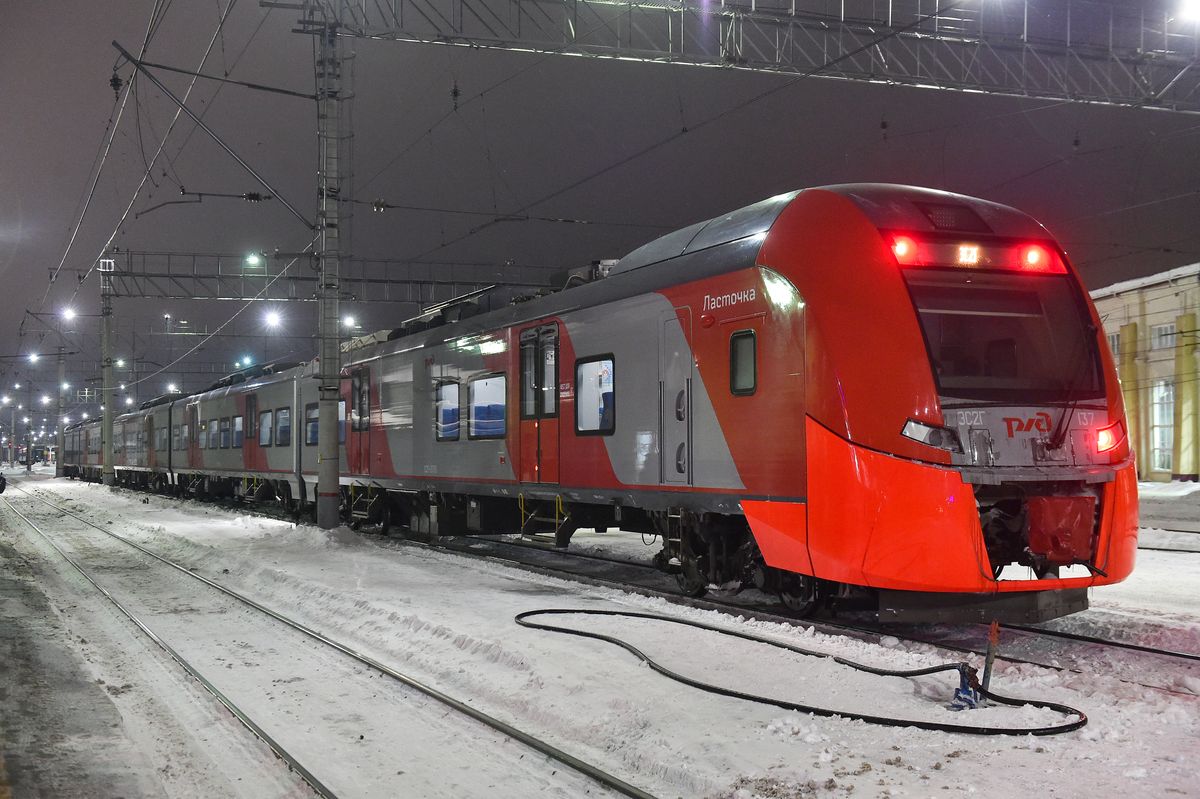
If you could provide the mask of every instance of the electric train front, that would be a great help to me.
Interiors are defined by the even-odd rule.
[[[1134,478],[1123,408],[1110,357],[1101,345],[1094,311],[1059,249],[1050,241],[982,240],[959,234],[888,233],[891,247],[915,309],[927,349],[943,419],[943,427],[908,420],[901,435],[948,452],[951,464],[974,493],[988,566],[1001,591],[1072,587],[1122,579],[1133,566],[1128,517]],[[1078,592],[1077,602],[1086,607],[1086,597]]]

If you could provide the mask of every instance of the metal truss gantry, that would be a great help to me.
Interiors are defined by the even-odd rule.
[[[723,67],[945,89],[1200,113],[1199,22],[1181,17],[1184,0],[308,0],[342,7],[340,35],[438,44]]]
[[[245,255],[124,251],[107,254],[114,264],[110,275],[114,296],[181,300],[310,301],[316,298],[317,274],[310,266],[309,255],[289,266],[295,255],[263,256],[257,266],[247,265]],[[546,270],[532,266],[440,263],[419,263],[358,259],[341,259],[340,289],[345,300],[356,302],[409,303],[423,307],[498,283],[511,287],[535,289],[547,287]]]

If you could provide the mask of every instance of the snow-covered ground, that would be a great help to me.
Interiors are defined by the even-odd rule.
[[[552,607],[653,611],[758,633],[885,668],[912,668],[954,659],[925,646],[886,638],[884,645],[674,606],[664,601],[568,582],[446,552],[317,528],[44,477],[23,483],[154,549],[551,742],[661,797],[941,796],[945,795],[1093,797],[1132,792],[1141,795],[1200,795],[1194,778],[1200,763],[1200,698],[1188,684],[1173,690],[1154,689],[1110,677],[1001,663],[992,687],[1008,695],[1054,700],[1083,709],[1091,721],[1079,732],[1048,738],[970,737],[810,716],[699,692],[656,675],[623,650],[603,642],[517,627],[511,619],[521,611]],[[871,677],[833,664],[669,624],[573,618],[566,625],[618,634],[680,672],[735,689],[866,714],[979,725],[1053,723],[1055,716],[1029,708],[989,708],[956,715],[943,707],[953,688],[952,678],[927,677],[916,681]],[[1144,552],[1130,581],[1092,592],[1097,611],[1175,631],[1185,641],[1199,629],[1200,556]],[[512,752],[479,743],[479,763],[503,767]],[[584,534],[579,544],[604,551],[606,534]],[[627,537],[610,539],[633,553],[642,544]],[[346,712],[369,717],[378,707],[346,707]],[[520,796],[501,787],[488,796]],[[4,497],[21,504],[19,491]]]

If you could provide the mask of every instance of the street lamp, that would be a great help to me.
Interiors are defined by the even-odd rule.
[[[356,319],[352,316],[349,315],[343,318],[342,322],[345,327],[349,329],[353,329],[356,325]]]
[[[120,359],[120,358],[115,361],[115,365],[119,368],[124,368],[125,364],[125,363],[124,359]]]
[[[265,313],[264,320],[267,326],[273,328],[278,327],[281,323],[281,316],[279,312],[275,310],[270,310]]]
[[[62,314],[63,319],[68,321],[73,320],[76,316],[76,311],[72,308],[67,308],[63,309]]]
[[[39,354],[35,352],[28,354],[28,360],[32,363],[36,363],[39,357]]]
[[[170,383],[167,387],[168,393],[178,393],[178,388],[176,384]]]
[[[262,257],[255,253],[250,253],[245,258],[245,265],[252,267],[259,267],[262,263]]]

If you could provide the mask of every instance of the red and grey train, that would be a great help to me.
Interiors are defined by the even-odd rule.
[[[806,611],[833,597],[869,596],[885,617],[1050,618],[1087,607],[1087,588],[1123,580],[1133,568],[1136,545],[1136,483],[1120,390],[1096,312],[1061,248],[1037,221],[1012,208],[956,194],[892,185],[854,183],[783,194],[661,237],[563,290],[485,310],[474,300],[447,305],[392,331],[358,339],[344,348],[339,429],[344,514],[425,537],[473,532],[553,532],[562,547],[579,526],[657,532],[665,544],[658,560],[692,594],[711,586],[755,585]],[[166,491],[282,502],[299,512],[313,503],[317,464],[316,381],[313,363],[238,372],[202,394],[165,398],[115,420],[115,470],[120,482]],[[97,478],[100,472],[99,423],[94,421],[69,428],[65,455],[70,475]]]

